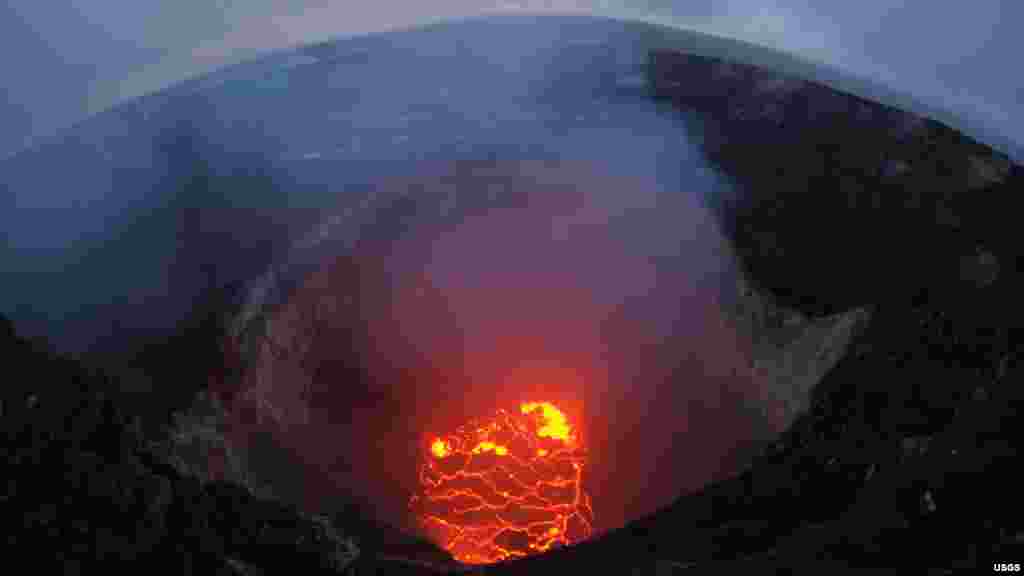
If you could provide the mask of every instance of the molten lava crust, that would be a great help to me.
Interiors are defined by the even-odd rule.
[[[555,546],[573,543],[589,536],[592,528],[593,514],[589,498],[582,488],[584,453],[579,435],[556,406],[547,402],[522,403],[517,413],[500,410],[488,420],[472,421],[446,436],[434,437],[425,449],[425,460],[420,473],[420,492],[412,497],[410,505],[424,527],[459,561],[469,564],[486,564],[542,552]]]

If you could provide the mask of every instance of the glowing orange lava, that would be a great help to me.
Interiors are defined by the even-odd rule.
[[[584,454],[579,436],[570,425],[564,413],[549,402],[521,403],[518,414],[500,410],[490,420],[469,422],[451,434],[431,440],[420,474],[420,491],[412,499],[410,505],[426,529],[459,561],[469,564],[487,564],[537,553],[584,539],[591,534],[593,515],[589,497],[582,488]]]

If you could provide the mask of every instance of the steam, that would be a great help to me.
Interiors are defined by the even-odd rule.
[[[524,39],[521,27],[497,21],[447,34],[426,29],[395,36],[390,44],[366,47],[375,69],[395,71],[345,83],[347,114],[332,114],[343,144],[332,151],[355,191],[337,195],[336,204],[253,291],[265,300],[272,293],[287,310],[322,297],[307,278],[330,276],[340,253],[361,279],[360,321],[365,331],[354,341],[367,379],[360,387],[277,366],[283,360],[263,359],[259,373],[289,374],[287,378],[254,380],[279,407],[296,401],[335,413],[317,422],[306,409],[285,410],[284,428],[308,430],[292,433],[291,447],[307,461],[333,462],[332,483],[361,492],[390,523],[406,524],[403,494],[415,490],[415,462],[427,431],[452,429],[466,420],[541,398],[560,403],[589,438],[596,530],[607,530],[671,502],[677,495],[735,470],[735,455],[756,428],[745,408],[758,393],[745,344],[722,314],[718,303],[735,298],[736,268],[712,209],[733,188],[704,159],[698,145],[699,131],[685,114],[657,107],[642,89],[645,50],[613,28],[538,23]],[[283,121],[268,116],[266,129],[309,134],[302,111]],[[298,182],[309,167],[294,159],[284,165]],[[375,172],[360,185],[361,166],[369,164]],[[303,333],[289,320],[281,333]],[[297,151],[291,158],[323,159]],[[328,447],[316,439],[339,438]]]
[[[755,417],[744,408],[760,389],[749,369],[747,347],[718,306],[735,297],[736,267],[712,210],[735,191],[700,153],[700,128],[686,113],[659,108],[645,90],[646,39],[621,23],[583,19],[517,17],[438,26],[317,46],[302,57],[267,57],[139,101],[83,127],[80,137],[26,160],[17,173],[19,202],[37,190],[93,186],[86,217],[43,238],[35,231],[52,229],[56,210],[23,210],[7,234],[12,248],[3,261],[20,274],[5,293],[12,307],[49,311],[44,321],[61,329],[66,348],[86,347],[104,332],[128,341],[132,332],[158,333],[175,325],[204,287],[245,280],[246,304],[233,329],[243,382],[231,396],[230,437],[256,461],[268,435],[295,462],[277,487],[299,476],[301,487],[286,495],[321,510],[331,496],[348,492],[371,503],[384,521],[405,526],[423,435],[526,402],[556,401],[587,440],[596,532],[616,527],[734,469],[734,454],[750,439]],[[63,282],[38,285],[39,272],[61,271]],[[115,170],[118,157],[132,170]]]

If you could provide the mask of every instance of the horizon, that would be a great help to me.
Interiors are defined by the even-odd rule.
[[[996,0],[977,6],[936,10],[929,4],[927,30],[917,22],[926,9],[921,0],[907,0],[895,6],[877,1],[851,11],[838,3],[813,9],[791,2],[765,4],[755,0],[737,0],[723,4],[653,5],[628,9],[612,1],[596,3],[567,0],[479,5],[458,0],[415,10],[397,0],[355,13],[330,3],[306,1],[287,9],[273,2],[175,7],[153,0],[114,12],[100,6],[67,0],[64,7],[43,12],[29,6],[7,6],[8,16],[0,19],[0,36],[21,41],[19,49],[9,51],[8,103],[0,108],[0,122],[9,128],[0,141],[0,158],[6,158],[121,103],[233,65],[313,44],[475,18],[514,14],[584,16],[652,24],[752,43],[875,82],[936,108],[964,118],[966,126],[952,126],[969,134],[980,131],[999,137],[1016,150],[1001,150],[1021,161],[1024,148],[1024,80],[999,72],[1011,63],[1020,43],[1008,24],[1024,16],[1024,5]],[[906,43],[906,33],[913,28],[916,42]],[[993,147],[1006,147],[987,138],[981,141]]]

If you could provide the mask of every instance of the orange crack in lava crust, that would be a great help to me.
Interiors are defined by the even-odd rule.
[[[591,535],[593,515],[590,499],[581,487],[585,455],[579,438],[560,409],[548,402],[521,403],[518,413],[512,414],[500,409],[490,420],[470,422],[449,435],[432,439],[419,475],[420,488],[409,504],[428,532],[459,561],[468,564],[487,564],[534,554],[582,540]]]

